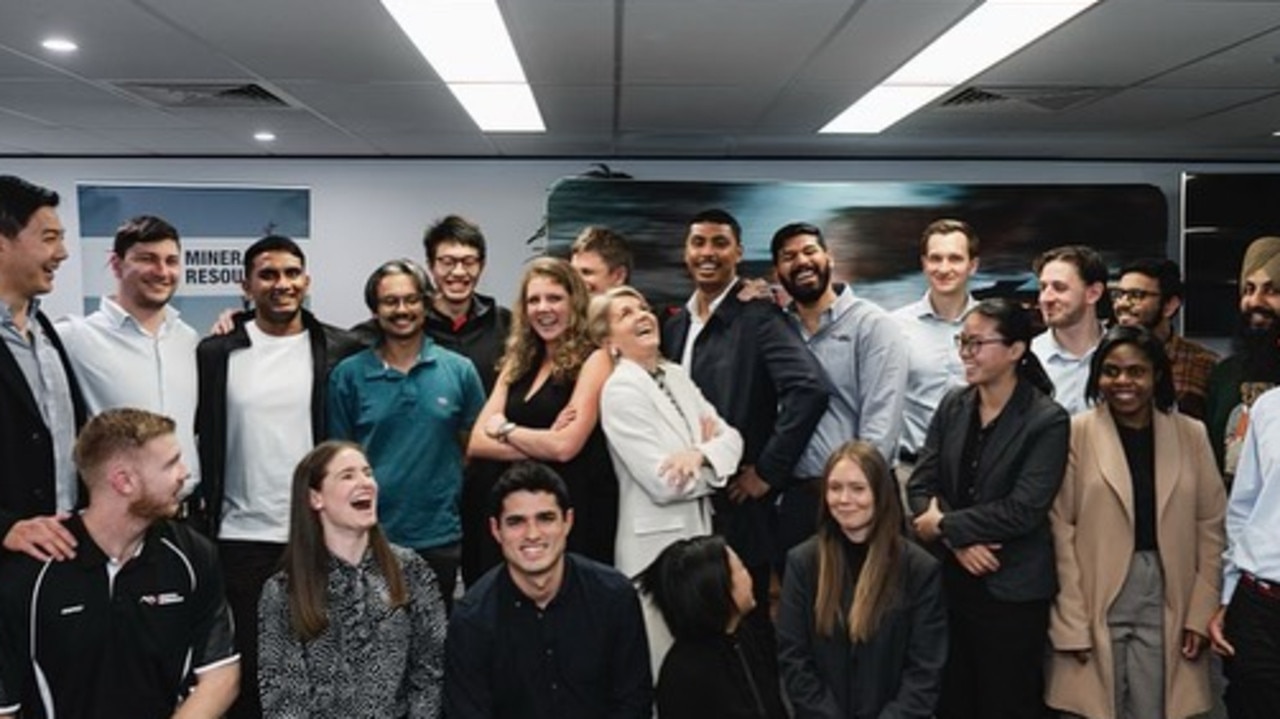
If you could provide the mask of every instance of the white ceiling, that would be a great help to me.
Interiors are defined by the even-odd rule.
[[[817,129],[978,3],[971,0],[499,0],[547,126],[545,134],[482,134],[376,0],[0,0],[0,155],[494,157],[858,157],[1280,160],[1280,118],[1280,0],[1103,0],[1068,24],[968,83],[1005,99],[960,107],[936,103],[877,136],[818,136]],[[289,107],[237,109],[162,106],[126,88],[137,83],[258,84],[286,101]],[[51,34],[69,35],[81,45],[78,53],[60,57],[41,48],[40,41]],[[250,137],[263,127],[279,137],[267,148]]]

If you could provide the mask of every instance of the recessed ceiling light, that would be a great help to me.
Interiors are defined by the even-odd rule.
[[[261,130],[254,133],[253,138],[257,141],[263,143],[269,143],[274,141],[278,138],[273,132],[266,130]]]
[[[50,37],[42,41],[41,45],[46,49],[53,52],[68,53],[76,51],[79,47],[75,42],[67,38],[61,37]]]

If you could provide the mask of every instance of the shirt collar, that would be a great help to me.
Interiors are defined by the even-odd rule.
[[[735,275],[731,280],[723,291],[710,302],[709,306],[708,317],[714,314],[723,301],[738,284],[739,278]],[[691,317],[696,320],[698,318],[697,307],[697,302],[698,292],[695,290],[685,305]]]
[[[121,328],[130,324],[139,330],[144,331],[137,319],[125,310],[113,297],[103,296],[100,300],[99,309],[108,319],[114,327]],[[163,318],[158,330],[158,334],[164,334],[177,319],[180,315],[179,311],[171,305],[166,305],[163,314]]]
[[[0,302],[0,324],[10,325],[14,324],[14,314],[10,307],[5,302]],[[33,297],[28,300],[27,315],[29,322],[40,311],[40,301],[38,297]]]

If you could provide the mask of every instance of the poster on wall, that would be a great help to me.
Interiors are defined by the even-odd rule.
[[[567,257],[573,239],[585,225],[605,225],[627,237],[637,264],[631,281],[658,307],[684,303],[693,289],[683,264],[683,242],[691,216],[713,206],[730,211],[743,226],[744,261],[738,274],[753,277],[772,277],[769,242],[775,229],[793,221],[807,221],[822,228],[835,264],[834,278],[854,283],[855,291],[891,310],[919,299],[926,289],[919,262],[919,233],[933,220],[946,217],[965,220],[975,228],[981,240],[979,273],[970,287],[978,295],[997,294],[1033,300],[1037,288],[1030,264],[1037,254],[1056,245],[1082,243],[1096,248],[1114,272],[1131,259],[1168,255],[1168,205],[1156,186],[1141,184],[982,184],[903,182],[670,182],[573,178],[560,181],[550,192],[547,205],[548,252]]]
[[[293,238],[307,253],[310,235],[310,190],[304,187],[256,186],[212,184],[153,184],[89,182],[77,184],[79,219],[82,237],[84,304],[85,315],[97,310],[102,296],[114,293],[115,279],[108,264],[117,227],[128,219],[143,214],[159,216],[174,226],[181,236],[182,266],[180,285],[172,303],[190,325],[203,335],[223,309],[243,307],[243,253],[255,240],[272,233]]]

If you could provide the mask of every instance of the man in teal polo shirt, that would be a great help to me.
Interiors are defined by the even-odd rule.
[[[329,376],[328,417],[331,436],[363,444],[379,485],[379,520],[391,542],[416,550],[432,565],[447,605],[451,607],[460,556],[461,524],[457,505],[462,486],[464,441],[486,398],[473,362],[432,342],[424,333],[427,281],[424,271],[410,260],[395,260],[378,267],[365,285],[365,299],[379,326],[379,343],[342,361]]]

